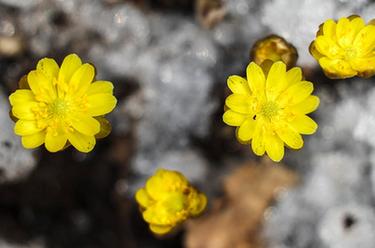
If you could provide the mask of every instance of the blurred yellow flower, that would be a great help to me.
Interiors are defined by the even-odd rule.
[[[288,69],[295,66],[298,58],[298,53],[294,46],[281,37],[276,35],[271,35],[257,41],[254,45],[251,50],[251,57],[253,61],[259,65],[261,65],[267,60],[271,60],[270,62],[282,61],[286,64]]]
[[[25,148],[36,148],[44,143],[47,150],[51,152],[56,152],[71,144],[78,150],[82,152],[88,152],[92,150],[96,143],[96,135],[102,137],[109,133],[109,123],[103,116],[113,110],[117,101],[113,94],[113,86],[111,82],[105,81],[93,81],[95,76],[95,68],[90,64],[82,64],[81,60],[76,54],[72,54],[65,57],[60,69],[55,60],[48,58],[41,59],[38,63],[36,69],[32,71],[20,80],[20,88],[10,95],[9,100],[12,107],[11,114],[15,117],[16,121],[14,130],[17,135],[22,136],[22,143]]]
[[[251,143],[251,147],[256,155],[261,156],[266,152],[273,161],[280,161],[284,155],[284,143],[289,147],[295,149],[300,149],[303,145],[303,140],[301,134],[313,134],[317,129],[317,124],[311,118],[306,115],[316,110],[319,104],[319,97],[311,95],[314,85],[310,82],[302,80],[302,73],[300,68],[295,67],[286,72],[286,65],[280,61],[273,63],[267,75],[263,72],[262,68],[252,61],[247,68],[247,80],[239,76],[230,76],[228,79],[228,86],[233,93],[227,97],[225,102],[227,109],[223,116],[223,121],[228,125],[237,127],[236,133],[238,141],[245,144]]]
[[[144,188],[140,188],[136,193],[135,198],[139,205],[143,215],[144,220],[148,223],[151,231],[156,234],[162,235],[168,233],[175,227],[190,217],[196,216],[203,212],[207,203],[207,199],[205,195],[199,192],[193,187],[189,183],[185,177],[181,173],[164,169],[158,169],[155,174],[148,179]]]
[[[316,38],[310,45],[310,52],[319,63],[327,77],[335,79],[340,78],[349,78],[354,76],[367,77],[372,77],[375,73],[375,21],[371,21],[366,26],[363,19],[358,16],[351,16],[347,18],[340,18],[337,23],[331,19],[328,20],[321,25]]]

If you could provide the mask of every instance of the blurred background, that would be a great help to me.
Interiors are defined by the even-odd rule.
[[[308,47],[321,23],[327,19],[359,14],[367,21],[375,17],[375,1],[363,0],[0,0],[0,248],[43,248],[47,247],[80,248],[122,247],[163,248],[371,248],[375,246],[375,78],[366,79],[328,80],[308,52]],[[288,150],[282,164],[271,163],[268,159],[255,157],[248,147],[235,141],[234,129],[225,125],[221,119],[225,97],[230,93],[225,83],[229,74],[245,75],[245,69],[250,60],[250,50],[256,41],[270,34],[280,35],[296,47],[299,57],[297,64],[303,68],[306,79],[315,83],[315,94],[321,98],[320,108],[312,116],[320,124],[316,135],[304,136],[305,146],[299,151]],[[19,78],[34,68],[39,58],[53,57],[60,63],[65,56],[73,51],[96,66],[98,78],[114,82],[118,106],[109,116],[113,129],[110,136],[98,142],[93,152],[84,155],[71,148],[52,155],[43,148],[33,151],[22,149],[19,138],[13,134],[13,124],[9,117],[8,95],[16,89]],[[204,215],[188,222],[173,233],[163,238],[153,236],[141,218],[133,194],[158,167],[178,170],[187,176],[193,184],[208,195],[209,205]]]

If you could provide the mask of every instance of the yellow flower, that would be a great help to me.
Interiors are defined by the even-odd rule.
[[[351,16],[347,18],[340,18],[338,22],[330,19],[323,23],[317,33],[317,38],[310,44],[310,52],[319,63],[327,77],[335,79],[340,78],[349,78],[354,76],[367,77],[372,77],[375,73],[375,21],[372,21],[366,25],[363,19],[358,16]]]
[[[11,114],[15,117],[16,121],[14,130],[17,135],[22,136],[22,143],[25,148],[36,148],[44,143],[47,150],[51,152],[56,152],[71,144],[78,150],[82,152],[88,152],[92,150],[96,143],[96,135],[104,137],[109,128],[109,123],[103,116],[113,110],[116,104],[116,99],[113,95],[113,86],[111,82],[105,81],[93,81],[95,76],[95,68],[90,64],[82,64],[81,60],[76,54],[72,54],[65,57],[60,69],[55,60],[48,58],[41,59],[38,63],[36,69],[32,71],[20,80],[20,88],[10,95],[9,100],[12,107]]]
[[[251,51],[251,56],[254,62],[260,65],[266,61],[266,60],[270,60],[274,62],[279,61],[283,61],[287,66],[287,68],[291,68],[295,65],[298,58],[297,52],[294,46],[281,37],[276,35],[271,35],[257,41],[254,45]]]
[[[300,149],[303,145],[303,140],[301,134],[313,134],[317,128],[317,124],[309,117],[306,114],[313,112],[319,106],[319,97],[311,95],[314,85],[310,82],[302,80],[302,73],[300,68],[295,67],[286,72],[286,65],[280,61],[273,63],[267,75],[263,72],[262,68],[252,61],[247,68],[247,80],[239,76],[230,76],[228,79],[228,85],[233,93],[227,97],[225,104],[228,109],[223,116],[223,121],[228,125],[237,127],[236,134],[240,143],[251,143],[251,147],[255,154],[261,156],[266,152],[273,161],[280,161],[284,155],[284,143],[289,147],[295,149]]]
[[[147,180],[145,187],[138,190],[135,196],[136,200],[140,206],[144,220],[149,224],[150,230],[154,233],[161,235],[168,233],[176,226],[188,218],[199,215],[205,209],[207,202],[206,196],[204,194],[200,193],[193,187],[189,183],[185,177],[181,173],[164,169],[158,169],[156,173]]]

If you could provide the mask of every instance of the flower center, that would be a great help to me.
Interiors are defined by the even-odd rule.
[[[173,193],[167,197],[164,202],[165,206],[172,215],[172,213],[174,214],[178,212],[183,210],[186,204],[185,201],[186,201],[186,197],[182,194],[178,193]]]
[[[54,102],[50,104],[49,109],[51,113],[54,117],[58,117],[63,118],[69,110],[69,105],[65,100],[57,98]]]
[[[72,118],[74,118],[74,113],[78,112],[85,113],[88,108],[87,96],[83,96],[78,99],[73,99],[66,97],[61,98],[57,97],[50,102],[40,102],[32,108],[33,113],[34,113],[38,128],[42,129],[46,128],[54,133],[52,135],[57,135],[62,132],[66,133],[73,130],[72,125]]]
[[[274,102],[272,101],[268,101],[261,107],[261,111],[260,112],[263,116],[268,118],[270,119],[278,114],[279,110],[279,106]]]
[[[353,48],[349,48],[345,50],[345,57],[348,61],[349,60],[353,59],[357,57],[357,51]]]
[[[66,118],[71,110],[69,102],[64,99],[56,98],[53,102],[49,103],[40,102],[37,106],[33,108],[33,112],[34,112],[38,128],[48,128],[54,131],[54,135],[57,135],[57,130],[62,128],[62,122],[66,123]],[[67,128],[65,131],[69,130],[69,124]]]

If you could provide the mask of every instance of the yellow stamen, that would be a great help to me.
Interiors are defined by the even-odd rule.
[[[261,108],[261,114],[269,119],[276,116],[278,113],[280,108],[279,107],[276,103],[272,101],[267,101]]]

